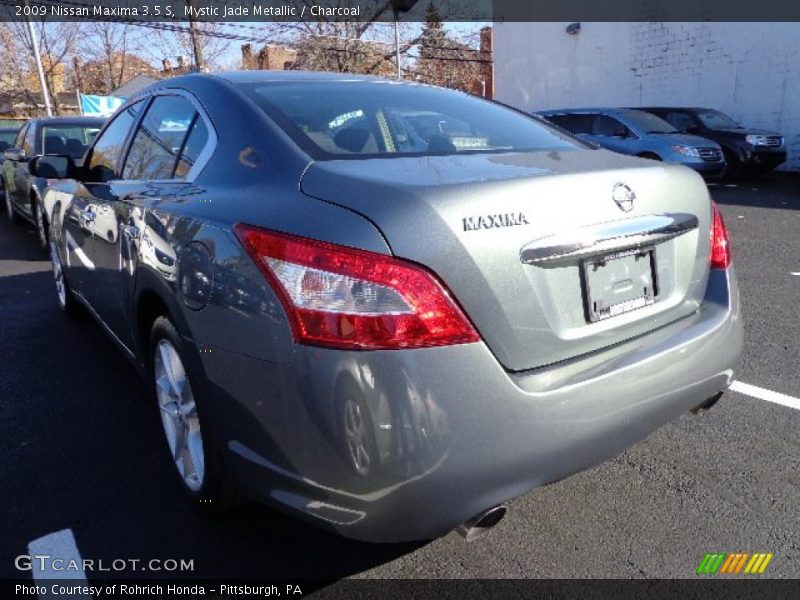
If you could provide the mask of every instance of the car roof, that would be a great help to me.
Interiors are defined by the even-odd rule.
[[[581,114],[594,113],[615,114],[622,115],[629,112],[639,110],[641,109],[629,108],[619,108],[597,107],[592,108],[580,108],[558,109],[542,111],[536,113],[543,116],[566,114]]]
[[[699,107],[670,106],[649,106],[645,107],[630,107],[636,110],[681,110],[698,112],[701,111],[716,110],[707,108]]]
[[[72,116],[65,116],[63,117],[43,117],[31,119],[31,122],[41,125],[52,125],[56,124],[71,125],[96,125],[101,126],[108,120],[104,117]]]
[[[192,74],[196,76],[209,76],[223,79],[231,83],[288,82],[297,82],[334,81],[347,82],[358,81],[373,82],[378,81],[393,82],[397,81],[376,76],[310,71],[276,71],[254,70],[245,70],[243,71],[233,71],[204,74]]]
[[[196,91],[205,84],[216,85],[222,84],[234,89],[240,85],[264,83],[263,84],[332,82],[351,83],[377,83],[385,85],[400,85],[408,87],[433,87],[426,83],[409,80],[400,80],[378,76],[309,71],[285,71],[243,70],[238,71],[214,72],[193,72],[157,81],[128,97],[123,107],[150,96],[154,92],[179,89]],[[217,93],[221,89],[216,87]]]

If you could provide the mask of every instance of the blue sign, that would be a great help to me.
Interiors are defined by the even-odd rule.
[[[81,109],[81,113],[86,116],[98,116],[107,117],[112,115],[124,102],[125,98],[113,96],[108,96],[88,95],[80,94]]]

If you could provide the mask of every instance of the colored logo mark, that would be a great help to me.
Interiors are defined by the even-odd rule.
[[[773,557],[772,553],[741,553],[706,553],[696,571],[697,574],[759,574],[763,573]]]

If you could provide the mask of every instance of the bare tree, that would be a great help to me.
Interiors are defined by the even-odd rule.
[[[52,22],[36,21],[32,24],[36,29],[45,79],[55,114],[59,114],[60,105],[57,93],[65,90],[69,82],[69,63],[77,48],[79,38],[84,25],[77,22]],[[10,76],[8,81],[13,81],[28,101],[35,105],[38,96],[35,92],[39,86],[34,64],[33,45],[25,23],[19,22],[2,23],[2,33],[0,37],[0,53],[3,57],[4,68]]]
[[[264,24],[263,29],[276,44],[285,44],[298,49],[297,59],[291,67],[297,69],[388,75],[394,73],[396,57],[395,27],[391,0],[364,0],[358,3],[361,9],[358,22],[346,16]],[[400,22],[400,55],[406,57],[421,42],[420,29],[416,24]],[[467,14],[471,0],[437,0],[436,4],[442,19],[453,18]],[[306,15],[310,13],[311,7],[319,3],[314,0],[290,0],[287,4],[294,6],[299,15],[305,6]],[[325,3],[326,7],[343,8],[357,6],[354,2],[347,0]],[[416,16],[423,14],[428,2],[420,1],[414,9]],[[412,73],[413,69],[404,66],[405,73]]]
[[[487,66],[491,59],[486,52],[472,49],[468,44],[453,38],[445,31],[442,20],[435,5],[431,3],[427,8],[426,19],[420,38],[419,53],[414,69],[413,77],[419,81],[477,94],[483,94],[482,85],[488,77]],[[474,35],[468,35],[465,39],[474,39]]]
[[[37,99],[36,88],[29,85],[29,78],[32,73],[33,60],[27,60],[27,51],[24,45],[18,29],[13,22],[0,23],[0,61],[4,66],[0,76],[0,92],[3,96],[4,102],[12,106],[18,103],[23,103],[35,106]]]
[[[173,63],[179,56],[194,57],[194,48],[193,39],[184,23],[180,27],[161,29],[148,28],[144,30],[146,40],[144,57],[160,64],[167,60]],[[196,29],[195,37],[200,47],[206,67],[213,69],[219,66],[218,62],[225,54],[229,47],[231,40],[224,37],[224,25],[220,23],[198,21],[195,25]]]
[[[81,90],[93,93],[110,94],[126,81],[139,74],[152,74],[156,71],[151,65],[140,57],[144,43],[141,29],[127,24],[104,21],[86,23],[81,48],[81,55],[89,59],[76,66],[76,82]]]

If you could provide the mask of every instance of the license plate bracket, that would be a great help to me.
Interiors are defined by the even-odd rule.
[[[587,321],[596,322],[624,314],[655,303],[658,295],[656,271],[655,249],[651,246],[610,253],[604,256],[588,259],[582,262],[582,269],[584,293],[584,303]]]

